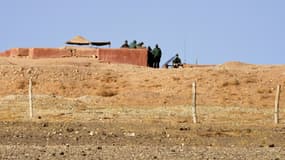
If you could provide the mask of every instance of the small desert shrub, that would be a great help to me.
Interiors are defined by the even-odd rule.
[[[112,73],[110,72],[106,72],[105,75],[108,76],[112,75]]]
[[[86,82],[87,83],[83,83],[82,86],[84,88],[91,88],[91,85]]]
[[[245,83],[256,83],[258,81],[255,79],[249,78],[245,80]]]
[[[222,85],[222,87],[225,87],[229,85],[229,82],[225,81],[227,82],[223,82]]]
[[[100,89],[97,93],[98,96],[106,97],[110,97],[115,96],[118,94],[117,91],[112,90],[108,89]]]
[[[262,94],[264,93],[264,89],[257,89],[257,93]]]
[[[233,85],[240,85],[240,84],[239,80],[235,79],[236,80],[232,80],[230,84]]]
[[[259,88],[258,90],[257,88],[257,93],[261,94],[268,93],[272,93],[272,90],[270,89],[263,89]]]
[[[217,73],[211,73],[211,76],[216,76],[214,77],[218,76]]]
[[[63,83],[61,83],[58,88],[62,90],[66,89],[66,88]]]
[[[227,81],[226,81],[222,83],[222,87],[225,87],[230,85],[235,86],[240,85],[240,84],[239,80],[235,79]]]
[[[175,81],[179,81],[180,79],[180,77],[173,77],[171,78]]]
[[[114,76],[105,76],[101,78],[101,82],[108,83],[116,83],[117,82],[117,78]]]
[[[260,98],[260,100],[267,99],[271,97],[267,95],[266,95],[261,95]]]
[[[147,88],[158,88],[163,86],[160,84],[153,84],[155,85],[151,85]]]
[[[26,86],[28,82],[27,82],[23,80],[21,81],[16,82],[16,89],[25,89]]]
[[[32,81],[32,86],[34,86],[38,85],[38,82],[34,81]]]

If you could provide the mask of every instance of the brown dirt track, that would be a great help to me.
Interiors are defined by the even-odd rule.
[[[214,66],[192,67],[180,69],[154,69],[129,65],[109,64],[101,63],[93,59],[82,58],[42,59],[35,60],[27,59],[1,58],[0,63],[0,151],[1,159],[285,159],[285,136],[284,117],[285,93],[281,92],[281,117],[279,125],[273,125],[273,112],[276,87],[279,83],[284,91],[285,81],[285,65],[256,65],[232,62]],[[195,80],[197,82],[198,124],[193,124],[191,120],[191,102],[192,84]],[[34,117],[31,121],[28,116],[28,81],[31,76],[33,80],[34,109]]]

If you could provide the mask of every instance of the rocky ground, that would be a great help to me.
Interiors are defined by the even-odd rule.
[[[273,124],[274,103],[277,85],[280,84],[283,91],[285,83],[285,65],[254,65],[237,62],[231,62],[220,65],[199,67],[199,66],[180,69],[153,69],[137,66],[100,63],[94,59],[77,58],[32,60],[26,59],[0,58],[0,150],[1,159],[277,159],[285,159],[285,142],[284,111],[285,93],[281,91],[280,102],[280,125]],[[192,84],[195,80],[197,84],[197,105],[198,124],[193,124],[191,110]],[[33,118],[29,118],[28,83],[32,76],[33,88]]]
[[[189,125],[187,121],[174,124],[170,124],[170,122],[153,121],[149,122],[119,122],[111,120],[103,120],[105,121],[87,123],[77,122],[65,122],[61,123],[43,122],[1,122],[0,147],[1,159],[284,159],[285,155],[284,147],[285,145],[284,141],[285,127],[268,127],[250,126],[218,125],[210,126],[206,124]]]

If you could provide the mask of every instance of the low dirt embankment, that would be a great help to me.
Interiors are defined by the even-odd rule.
[[[275,90],[278,83],[285,87],[285,66],[272,66],[244,64],[239,62],[231,62],[220,65],[205,67],[198,67],[179,69],[153,69],[128,65],[104,64],[92,59],[71,58],[63,59],[42,59],[38,60],[22,59],[8,59],[4,58],[0,60],[0,84],[0,95],[3,96],[19,94],[23,95],[27,94],[29,77],[33,77],[33,92],[37,95],[51,95],[68,97],[73,98],[85,96],[92,96],[97,105],[128,106],[159,106],[164,105],[168,106],[175,105],[184,105],[191,104],[192,84],[195,80],[197,83],[198,99],[197,101],[199,105],[216,106],[271,107],[274,103]],[[285,103],[285,98],[281,100],[281,105]],[[285,91],[280,96],[285,97]]]

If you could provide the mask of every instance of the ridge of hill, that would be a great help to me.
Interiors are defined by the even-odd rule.
[[[209,106],[241,106],[248,107],[252,106],[261,107],[269,107],[274,105],[274,97],[277,84],[285,85],[285,66],[281,65],[259,65],[247,64],[239,62],[228,62],[222,65],[198,67],[174,69],[155,69],[144,67],[129,65],[101,63],[95,59],[81,58],[47,59],[40,59],[36,60],[28,59],[6,58],[0,58],[0,72],[1,76],[0,81],[0,96],[23,94],[27,94],[29,77],[33,78],[33,92],[37,95],[52,95],[68,97],[77,97],[88,96],[92,97],[92,103],[98,105],[123,106],[153,106],[164,105],[168,106],[175,105],[191,105],[192,83],[197,81],[197,101],[198,105]],[[285,104],[285,98],[281,99],[281,104]],[[281,93],[281,97],[285,97],[285,93]]]

